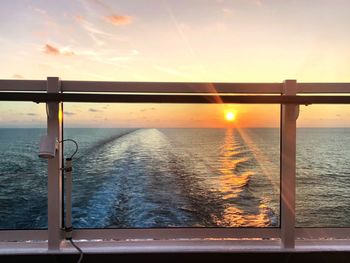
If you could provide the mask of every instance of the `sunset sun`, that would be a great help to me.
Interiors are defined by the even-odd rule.
[[[235,113],[231,112],[226,112],[225,117],[226,120],[230,122],[233,122],[234,121],[236,116],[235,117]]]

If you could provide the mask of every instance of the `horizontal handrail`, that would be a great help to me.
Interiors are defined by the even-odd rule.
[[[66,92],[130,92],[153,93],[263,93],[278,94],[282,93],[283,83],[213,83],[185,82],[144,82],[102,81],[66,81],[60,80],[60,90]],[[47,82],[43,80],[0,80],[0,91],[46,91]]]
[[[306,93],[350,93],[350,83],[338,83],[334,82],[336,83],[297,83],[297,93],[301,93],[299,94]]]
[[[117,238],[121,240],[132,239],[164,239],[162,240],[171,239],[186,239],[201,238],[206,239],[211,238],[213,239],[218,238],[256,238],[258,237],[266,239],[271,238],[280,238],[280,228],[273,228],[269,227],[261,228],[221,228],[200,227],[196,228],[162,228],[116,229],[75,229],[73,233],[73,239],[101,239],[108,240]]]
[[[0,80],[0,90],[3,91],[46,91],[47,89],[47,81],[45,80]]]
[[[128,92],[151,93],[217,93],[222,94],[226,93],[267,94],[279,94],[283,93],[283,83],[249,83],[199,82],[137,82],[115,81],[80,81],[60,80],[60,90],[64,92]],[[297,93],[350,93],[350,83],[307,83],[297,82]],[[47,91],[47,80],[0,80],[0,91]]]
[[[148,94],[116,94],[66,93],[40,93],[6,92],[0,92],[0,101],[32,101],[37,103],[44,102],[105,102],[124,103],[175,103],[202,104],[221,103],[268,104],[299,104],[303,105],[316,104],[350,104],[350,96],[298,96],[286,95],[282,96],[270,95],[180,95],[174,94],[170,95]]]
[[[44,229],[28,230],[17,230],[11,229],[13,230],[0,230],[0,242],[3,241],[10,241],[29,240],[47,240],[48,238],[48,230]]]
[[[279,94],[282,92],[283,84],[279,83],[199,83],[191,82],[187,83],[183,82],[107,82],[85,81],[61,81],[61,90],[65,92],[130,92],[153,93],[259,93],[264,93]]]

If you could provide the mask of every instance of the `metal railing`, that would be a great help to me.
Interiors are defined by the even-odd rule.
[[[263,244],[266,239],[276,239],[278,249],[295,249],[297,240],[301,239],[328,238],[349,240],[348,244],[350,248],[350,228],[295,228],[296,162],[296,123],[299,113],[299,105],[320,104],[350,104],[350,83],[298,83],[294,80],[287,80],[282,83],[203,83],[123,82],[63,81],[56,77],[50,77],[45,80],[0,80],[0,101],[32,101],[38,103],[48,103],[50,114],[47,120],[47,126],[48,132],[61,140],[62,120],[59,115],[63,102],[104,102],[127,103],[238,103],[281,104],[281,134],[280,165],[281,169],[280,178],[281,224],[279,228],[193,228],[131,229],[108,229],[74,230],[72,238],[89,240],[104,239],[116,239],[120,240],[141,239],[211,239],[220,238],[240,239],[244,238],[259,239],[259,245]],[[63,149],[59,147],[56,157],[48,161],[48,230],[0,230],[0,241],[29,240],[48,240],[48,250],[59,250],[63,239],[62,218],[62,162],[61,157]]]

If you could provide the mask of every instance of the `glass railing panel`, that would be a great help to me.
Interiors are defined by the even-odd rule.
[[[38,154],[40,137],[46,133],[46,121],[45,104],[38,105],[33,103],[1,102],[0,107],[0,203],[0,229],[38,229],[47,228],[47,161],[38,158]]]
[[[350,106],[346,105],[312,105],[310,106],[301,106],[297,132],[297,178],[296,201],[296,223],[297,227],[350,227],[350,211],[349,207],[350,201]]]
[[[73,162],[73,228],[153,228],[184,227],[279,227],[279,193],[280,186],[279,165],[279,109],[279,105],[191,105],[149,104],[98,104],[64,103],[64,137],[76,140],[79,145],[79,151]],[[66,157],[74,150],[73,144],[64,144]]]

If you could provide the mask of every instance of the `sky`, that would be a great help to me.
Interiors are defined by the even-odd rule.
[[[56,76],[63,80],[146,81],[225,82],[281,82],[286,79],[296,79],[300,82],[350,82],[350,15],[350,1],[344,0],[149,0],[105,0],[1,0],[0,5],[0,60],[0,79],[44,79],[48,76]],[[227,127],[231,126],[254,127],[277,127],[279,123],[279,105],[273,105],[163,105],[65,104],[65,123],[74,127],[98,125],[102,127],[140,126],[167,127]],[[31,103],[1,103],[0,126],[45,126],[45,106]],[[350,126],[350,106],[320,106],[312,105],[302,108],[298,124],[302,126]],[[229,123],[223,118],[227,111],[235,111],[236,117],[235,123]]]

